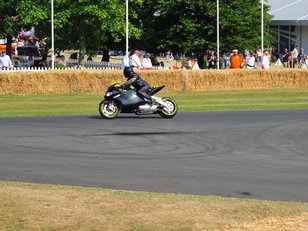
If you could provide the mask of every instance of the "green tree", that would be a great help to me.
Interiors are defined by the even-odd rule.
[[[216,12],[216,0],[145,0],[143,9],[139,12],[141,21],[140,27],[143,32],[142,36],[143,40],[141,44],[145,44],[144,49],[161,49],[187,53],[193,52],[199,54],[203,53],[207,49],[211,49],[216,47]],[[259,0],[220,0],[220,42],[222,52],[226,52],[230,51],[236,47],[241,50],[252,49],[260,44],[261,18],[261,5]],[[268,13],[269,7],[265,4],[265,14],[264,21],[266,26],[270,21],[271,17]],[[266,42],[269,44],[271,36],[267,29],[265,33]]]
[[[55,22],[55,45],[58,50],[79,49],[79,60],[83,60],[85,53],[92,54],[99,49],[103,49],[108,50],[112,44],[118,44],[124,39],[125,33],[125,0],[105,0],[101,1],[87,0],[55,0],[54,6],[55,6],[54,14]],[[30,0],[22,0],[18,9],[22,22],[26,25],[34,25],[39,36],[49,38],[49,45],[50,43],[51,19],[50,0],[31,0],[31,4],[29,4]],[[131,36],[136,37],[140,36],[140,31],[132,25],[130,25]],[[137,0],[136,3],[141,4],[143,0]],[[131,15],[136,16],[132,8]]]
[[[19,1],[15,0],[7,0],[5,1],[0,1],[0,33],[1,37],[3,37],[7,39],[6,47],[6,51],[8,55],[11,55],[11,52],[12,38],[20,31],[21,27],[18,17],[18,14],[16,10]]]

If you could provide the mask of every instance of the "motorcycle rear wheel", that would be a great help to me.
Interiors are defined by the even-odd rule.
[[[177,104],[176,103],[172,98],[166,97],[161,99],[166,103],[167,103],[167,106],[162,109],[164,110],[160,111],[159,110],[159,115],[164,118],[172,118],[177,114],[178,108]]]
[[[101,103],[99,106],[99,112],[102,117],[106,119],[114,119],[119,113],[119,109],[117,105],[113,102],[111,103]]]

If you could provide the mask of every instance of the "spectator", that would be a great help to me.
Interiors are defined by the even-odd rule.
[[[57,56],[55,58],[61,59],[61,51],[57,51],[56,54],[57,52]],[[73,55],[72,53],[71,56]],[[77,54],[77,53],[76,52],[76,54]]]
[[[295,66],[296,64],[297,66],[297,58],[299,54],[299,48],[300,47],[296,46],[295,47],[291,53],[291,67],[294,68]]]
[[[93,61],[93,60],[92,56],[88,56],[87,61]]]
[[[256,58],[257,64],[257,68],[261,68],[262,64],[262,50],[258,47],[256,51]]]
[[[122,59],[121,65],[124,70],[125,67],[129,67],[130,66],[129,61],[130,63],[130,58],[131,54],[132,53],[128,52],[126,54]]]
[[[168,63],[169,62],[173,61],[174,58],[172,52],[169,50],[166,55],[166,59]]]
[[[39,44],[40,48],[45,48],[47,44],[46,45],[45,39],[41,39],[41,40]]]
[[[298,60],[297,61],[299,65],[298,66],[300,69],[301,67],[302,59],[306,58],[305,57],[304,49],[302,48],[300,51],[300,52],[297,58]]]
[[[142,67],[145,68],[153,68],[152,63],[150,57],[151,56],[148,52],[143,59],[142,63]]]
[[[196,61],[194,56],[193,55],[189,61],[188,61],[187,65],[187,69],[192,70],[199,70],[200,68],[197,61]]]
[[[181,66],[182,64],[181,69],[185,69],[183,70],[187,69],[188,65],[188,60],[183,60],[181,64]]]
[[[44,55],[42,58],[42,59],[39,64],[40,67],[48,68],[49,66],[47,59],[47,55]]]
[[[65,68],[66,64],[65,66],[65,56],[63,55],[61,55],[59,60],[56,66],[56,67],[61,68]]]
[[[210,52],[209,50],[209,55],[207,60],[208,62],[208,69],[217,69],[217,57],[216,57],[214,52],[212,49]]]
[[[2,51],[1,53],[0,62],[0,69],[7,68],[8,68],[12,69],[13,67],[12,62],[9,56],[7,54],[6,56],[6,51]]]
[[[14,54],[17,55],[18,39],[14,39],[13,41],[15,41],[12,43],[12,47],[14,48]]]
[[[263,56],[262,59],[262,68],[265,69],[269,69],[270,67],[270,56],[268,51],[265,51]]]
[[[69,58],[70,59],[78,59],[78,54],[76,53],[72,53]],[[57,57],[57,58],[61,58],[60,52]]]
[[[304,55],[302,59],[300,59],[299,65],[301,69],[307,69],[308,65],[308,59],[306,55]]]
[[[282,56],[283,65],[285,68],[289,68],[290,66],[290,61],[289,63],[290,59],[290,54],[288,53],[288,49],[286,48],[284,48]]]
[[[24,46],[25,44],[23,39],[20,39],[18,42],[18,47]]]
[[[188,60],[186,69],[192,70],[195,64],[195,57],[193,56]]]
[[[225,69],[229,68],[230,65],[229,56],[228,54],[223,54],[222,58],[222,62],[221,69]]]
[[[198,60],[200,60],[200,68],[203,69],[207,69],[209,65],[208,61],[209,55],[210,50],[205,50],[202,55],[200,55]]]
[[[130,62],[130,66],[134,66],[132,67],[140,69],[141,67],[141,63],[139,57],[140,52],[137,50],[135,50],[133,55],[131,57]]]
[[[153,66],[159,66],[160,64],[158,60],[157,61],[157,57],[152,55],[151,57],[150,55],[151,62]]]
[[[236,48],[234,51],[233,49],[233,53],[230,57],[230,69],[238,69],[242,67],[242,63],[243,63],[242,57],[239,56],[238,51]]]
[[[255,64],[255,59],[256,61],[255,56],[256,56],[254,52],[250,51],[249,52],[249,53],[246,57],[245,62],[247,70],[248,69],[256,69]]]

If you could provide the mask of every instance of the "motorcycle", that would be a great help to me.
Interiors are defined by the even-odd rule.
[[[144,99],[137,94],[136,90],[132,87],[128,87],[123,89],[121,86],[121,82],[114,82],[108,87],[104,97],[104,100],[100,102],[99,107],[99,112],[102,117],[108,119],[112,119],[118,116],[119,113],[134,113],[137,115],[143,115],[158,114],[164,118],[173,118],[177,113],[178,107],[175,101],[171,98],[167,97],[161,98],[152,96],[164,88],[166,86],[157,86],[151,87],[148,93],[153,99],[153,105],[148,100]]]

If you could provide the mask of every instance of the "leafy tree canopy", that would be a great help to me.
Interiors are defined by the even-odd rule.
[[[0,33],[1,37],[3,37],[7,38],[7,49],[6,49],[8,54],[11,54],[11,47],[12,39],[13,35],[19,32],[21,28],[21,25],[18,19],[18,14],[16,10],[18,2],[19,1],[13,0],[8,0],[4,1],[0,1]]]
[[[153,52],[171,50],[175,52],[190,52],[201,53],[208,49],[216,47],[216,0],[130,0],[130,41],[133,46]],[[125,0],[54,0],[55,36],[55,47],[60,50],[69,49],[79,49],[81,58],[86,53],[91,54],[100,49],[114,48],[120,45],[123,50],[125,38]],[[254,48],[260,44],[261,16],[261,5],[259,0],[220,0],[220,22],[221,48],[223,52],[230,51],[236,47],[242,50]],[[0,35],[14,35],[22,28],[26,29],[35,26],[37,37],[42,38],[47,37],[50,45],[51,29],[51,0],[7,0],[0,2]],[[265,4],[265,29],[272,18],[268,13],[269,7]],[[270,31],[265,30],[265,43],[270,45]]]
[[[144,41],[140,44],[145,44],[145,49],[161,49],[165,50],[169,49],[179,52],[193,52],[200,53],[207,49],[216,48],[216,17],[217,9],[216,0],[145,0],[143,9],[139,12],[142,23],[139,25],[142,28]],[[261,5],[259,0],[220,0],[220,40],[222,51],[230,51],[236,47],[240,49],[252,49],[261,43],[260,33],[261,29]],[[267,13],[269,8],[266,4],[264,8],[265,15],[264,20],[266,26],[270,22],[271,16]],[[269,42],[271,36],[266,29],[265,34],[266,42]]]
[[[121,42],[125,36],[125,0],[105,0],[101,1],[93,0],[54,0],[54,7],[55,31],[55,45],[59,50],[70,49],[79,49],[82,57],[86,51],[89,55],[102,48],[105,49],[113,44]],[[37,33],[39,37],[50,37],[51,25],[51,8],[50,0],[22,0],[18,7],[18,11],[20,14],[20,19],[24,25],[34,25]],[[140,31],[131,24],[130,29],[131,36],[136,37],[140,37]],[[131,17],[138,17],[132,8],[131,13]],[[133,4],[141,4],[143,0],[136,0]]]

